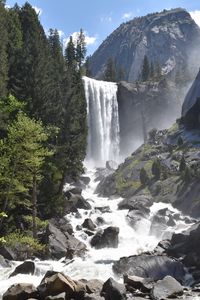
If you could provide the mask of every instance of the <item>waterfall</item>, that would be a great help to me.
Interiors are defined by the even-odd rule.
[[[86,77],[83,77],[86,98],[87,104],[88,126],[88,137],[87,160],[92,161],[97,165],[103,165],[106,161],[111,160],[118,161],[119,155],[119,118],[118,113],[117,90],[117,84],[110,82],[100,81]]]

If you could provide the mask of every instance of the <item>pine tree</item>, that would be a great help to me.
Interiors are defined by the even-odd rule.
[[[182,156],[179,167],[179,170],[181,173],[185,171],[186,167],[186,162],[184,156]]]
[[[67,68],[70,69],[70,72],[75,72],[76,70],[76,63],[77,65],[76,56],[76,51],[72,36],[71,35],[69,41],[65,50],[65,59]]]
[[[104,79],[105,81],[116,82],[116,70],[113,58],[111,56],[107,61],[105,70],[104,75]]]
[[[7,13],[5,9],[5,1],[0,0],[0,5],[0,99],[6,96],[7,94],[7,88],[8,72],[8,68],[7,49],[8,40],[7,23]]]
[[[76,53],[76,60],[78,65],[78,69],[81,71],[85,58],[86,54],[86,46],[85,37],[84,33],[82,29],[81,28],[77,38]]]
[[[151,79],[154,79],[155,74],[155,70],[153,62],[151,62],[150,69],[150,75],[149,75]]]
[[[148,59],[146,55],[144,57],[142,68],[142,81],[147,81],[149,79],[150,73],[150,68]]]

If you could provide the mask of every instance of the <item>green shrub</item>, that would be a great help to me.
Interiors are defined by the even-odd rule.
[[[148,185],[149,179],[148,175],[145,169],[143,168],[141,168],[140,173],[140,181],[143,186],[145,186],[147,183]]]
[[[161,165],[159,160],[157,159],[156,158],[153,162],[152,167],[152,173],[157,181],[158,180],[159,180],[161,176]]]

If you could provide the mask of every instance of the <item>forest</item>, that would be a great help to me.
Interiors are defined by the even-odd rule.
[[[86,103],[82,81],[86,51],[85,37],[82,28],[75,42],[71,36],[65,48],[61,42],[58,31],[51,28],[47,34],[41,24],[38,15],[32,6],[27,2],[20,8],[17,4],[12,8],[6,8],[5,1],[1,0],[0,5],[0,141],[0,206],[1,216],[0,227],[1,243],[11,241],[17,236],[17,241],[24,239],[25,235],[29,237],[28,242],[37,244],[36,236],[37,230],[47,219],[56,216],[62,215],[62,204],[64,200],[63,187],[66,177],[76,179],[83,171],[83,162],[86,152],[87,136]]]

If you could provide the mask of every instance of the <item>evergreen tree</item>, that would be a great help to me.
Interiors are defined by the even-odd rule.
[[[155,70],[153,62],[151,62],[150,69],[150,75],[149,75],[151,79],[154,79],[155,74]]]
[[[76,58],[76,51],[72,36],[71,35],[69,41],[65,50],[65,57],[66,65],[68,69],[69,70],[71,71],[69,72],[75,72],[76,70],[76,63],[77,65]]]
[[[150,73],[150,68],[148,59],[146,55],[144,57],[142,69],[142,81],[147,81],[149,79]]]
[[[159,160],[157,159],[156,158],[153,162],[152,167],[152,173],[157,181],[158,180],[159,180],[161,176],[161,165]]]
[[[114,61],[112,57],[110,57],[107,61],[107,62],[104,74],[104,79],[105,81],[116,82],[116,70]]]
[[[7,21],[7,13],[5,9],[5,1],[0,0],[0,5],[0,51],[0,99],[1,99],[7,95],[7,88],[8,72],[8,68],[7,49],[8,40]]]
[[[82,29],[81,28],[77,38],[76,53],[76,59],[78,66],[79,70],[81,70],[85,59],[86,53],[86,46],[85,37],[84,33]]]
[[[143,167],[140,171],[140,181],[143,186],[145,186],[147,183],[148,185],[149,179],[148,175],[145,169]]]

